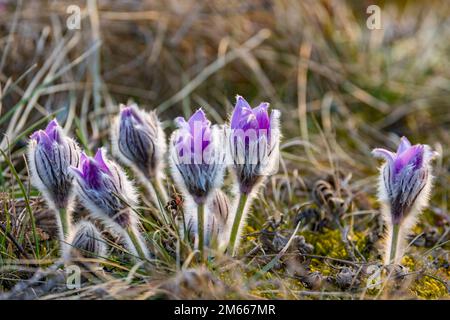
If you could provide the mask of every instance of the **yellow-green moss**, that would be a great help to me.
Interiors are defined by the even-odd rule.
[[[302,233],[308,243],[314,244],[314,254],[333,258],[342,259],[348,259],[348,253],[342,240],[340,230],[337,229],[333,230],[325,228],[321,233],[309,231],[306,231]],[[366,243],[366,239],[362,233],[357,233],[357,232],[352,235],[352,240],[356,245],[357,249],[361,251],[365,247]]]
[[[408,268],[409,271],[413,271],[416,270],[416,263],[414,259],[410,256],[406,255],[402,258],[401,264],[405,267]]]
[[[427,299],[437,299],[442,298],[448,296],[447,287],[440,281],[428,276],[424,276],[416,281],[413,286],[411,290],[416,295],[420,298]]]

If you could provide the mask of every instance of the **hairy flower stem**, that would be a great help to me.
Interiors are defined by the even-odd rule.
[[[200,261],[204,261],[205,260],[204,251],[204,210],[205,206],[203,203],[198,205],[197,210],[198,230],[197,228],[198,234],[198,247],[200,251]]]
[[[126,231],[133,245],[135,250],[140,258],[144,261],[148,260],[147,259],[147,257],[145,253],[145,249],[143,248],[142,248],[141,244],[138,239],[138,235],[136,234],[136,230],[132,227],[131,226],[127,228]]]
[[[61,225],[60,226],[63,238],[62,236],[62,241],[66,240],[69,234],[70,222],[70,215],[68,214],[68,210],[64,208],[60,208],[59,210],[60,222]]]
[[[152,184],[154,185],[154,189],[156,193],[157,198],[164,204],[166,204],[168,200],[168,198],[167,194],[165,190],[162,186],[161,180],[158,176],[157,178],[155,178]]]
[[[229,242],[227,251],[233,256],[235,256],[237,249],[238,248],[235,248],[239,229],[241,224],[241,222],[248,198],[248,194],[242,193],[241,193],[239,197],[239,201],[235,217],[232,228]]]
[[[165,190],[161,188],[161,184],[159,179],[155,179],[159,182],[155,184],[149,176],[144,176],[146,178],[142,177],[141,181],[143,184],[152,203],[158,211],[160,213],[157,217],[161,223],[165,224],[169,224],[170,222],[165,212],[164,207],[168,200]],[[155,186],[159,186],[156,189]]]
[[[399,224],[393,224],[392,231],[391,243],[390,247],[389,262],[387,263],[391,264],[396,262],[397,249],[398,243],[399,234],[400,226]]]

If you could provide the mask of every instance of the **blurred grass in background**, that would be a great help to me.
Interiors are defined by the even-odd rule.
[[[427,232],[436,232],[438,238],[430,247],[449,242],[448,202],[450,177],[449,147],[450,137],[450,5],[448,1],[306,1],[286,0],[260,1],[109,1],[16,1],[0,0],[0,147],[8,157],[0,157],[1,221],[9,225],[9,230],[27,250],[35,253],[32,237],[26,232],[27,203],[31,202],[34,213],[43,207],[35,191],[30,189],[24,159],[24,148],[30,132],[43,126],[54,115],[88,152],[102,145],[109,146],[108,133],[111,117],[117,113],[119,104],[132,100],[149,109],[157,109],[169,132],[173,127],[171,120],[178,115],[188,116],[196,107],[202,106],[214,122],[226,122],[237,93],[253,102],[266,101],[282,111],[283,157],[279,173],[272,178],[264,191],[268,195],[256,203],[250,221],[248,241],[243,252],[252,252],[265,245],[262,238],[251,234],[267,228],[267,222],[282,215],[286,218],[280,232],[289,237],[296,225],[292,223],[300,204],[310,201],[317,181],[322,179],[330,182],[338,198],[342,198],[346,208],[341,222],[352,230],[355,243],[373,233],[378,217],[377,204],[375,200],[377,163],[369,153],[376,146],[394,148],[400,135],[406,135],[414,143],[428,143],[441,154],[435,165],[436,181],[430,208],[416,234],[425,238]],[[284,283],[285,270],[281,269],[270,276],[282,281],[269,284],[275,288],[254,291],[249,283],[247,295],[292,298],[310,294],[302,289],[291,289],[292,282]],[[434,286],[420,277],[417,281],[424,284],[405,293],[427,298],[444,297],[447,289],[439,287],[448,279],[448,251],[444,251],[447,269],[438,267],[433,276],[447,278]],[[21,254],[0,232],[1,264],[7,265]],[[368,30],[366,7],[377,3],[381,9],[382,30]],[[67,30],[68,5],[79,5],[82,16],[80,30]],[[271,260],[268,250],[244,264],[254,272]],[[377,260],[376,245],[362,253],[365,259]],[[51,256],[55,246],[43,242],[41,255]],[[329,255],[336,247],[330,242],[316,250]],[[3,276],[6,288],[17,274],[6,270]],[[308,230],[304,230],[306,240],[320,243]],[[329,273],[314,261],[322,275]],[[276,241],[276,229],[269,240]],[[442,289],[444,294],[433,294]]]

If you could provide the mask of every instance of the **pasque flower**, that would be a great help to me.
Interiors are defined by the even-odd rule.
[[[212,191],[219,187],[222,182],[225,162],[225,154],[223,146],[223,138],[224,134],[223,129],[211,125],[210,121],[206,117],[203,111],[199,109],[192,115],[188,121],[180,117],[174,120],[179,128],[172,135],[170,143],[170,155],[172,174],[176,183],[187,197],[192,197],[197,206],[198,237],[197,237],[202,258],[203,256],[204,226],[204,211],[205,204]]]
[[[77,179],[77,194],[83,203],[95,217],[100,219],[115,230],[118,234],[124,237],[128,246],[133,252],[138,254],[142,258],[148,258],[148,253],[141,237],[138,231],[138,219],[132,207],[137,201],[136,193],[132,184],[128,179],[126,175],[120,167],[112,161],[105,158],[102,149],[99,149],[93,158],[91,158],[82,153],[79,168],[71,167]]]
[[[121,105],[122,109],[118,117],[113,126],[111,135],[112,139],[113,152],[117,155],[124,164],[131,166],[145,184],[150,190],[153,196],[155,191],[164,203],[167,201],[167,196],[163,188],[161,188],[161,180],[163,177],[164,161],[164,157],[166,150],[166,144],[165,135],[160,122],[155,112],[148,113],[141,109],[136,104],[132,104],[128,106]],[[158,199],[153,199],[156,203]]]
[[[65,237],[69,234],[71,221],[70,212],[74,198],[73,185],[73,177],[72,173],[69,169],[70,166],[77,166],[79,162],[80,151],[75,141],[65,135],[56,120],[52,120],[47,126],[45,130],[39,130],[32,134],[28,147],[28,158],[31,175],[31,180],[33,184],[43,195],[50,207],[57,212],[56,217],[61,242],[65,243]]]
[[[236,174],[240,192],[246,194],[250,194],[255,188],[266,176],[272,173],[276,166],[279,155],[278,149],[280,136],[279,127],[279,120],[280,112],[277,110],[272,110],[270,117],[268,112],[269,104],[264,102],[252,109],[246,100],[242,96],[237,96],[237,99],[230,123],[229,146],[233,167]]]
[[[436,155],[429,146],[420,144],[412,145],[406,137],[402,137],[400,143],[396,152],[392,152],[385,149],[378,148],[373,150],[373,156],[386,160],[380,169],[379,188],[378,196],[382,206],[382,212],[388,227],[388,237],[385,262],[387,264],[399,262],[402,256],[404,238],[415,223],[418,216],[421,212],[423,208],[427,206],[432,185],[432,172],[431,161]]]
[[[230,253],[234,254],[238,245],[240,235],[249,205],[248,199],[254,196],[255,193],[264,180],[266,176],[273,174],[277,167],[279,155],[279,142],[280,138],[279,121],[280,113],[277,109],[268,114],[269,103],[262,103],[253,109],[243,97],[237,95],[237,100],[231,120],[230,125],[230,131],[228,136],[229,152],[233,169],[235,173],[240,195],[236,213],[234,219],[228,248]]]
[[[88,258],[101,259],[105,257],[106,251],[106,246],[105,241],[102,237],[99,231],[94,224],[86,220],[82,220],[76,225],[74,227],[68,238],[68,242],[70,246],[65,247],[67,248],[65,253],[67,261],[78,258]]]
[[[215,189],[207,201],[205,209],[205,219],[204,223],[205,227],[204,234],[204,246],[219,247],[227,240],[227,236],[229,232],[229,220],[231,211],[231,207],[228,196],[224,192],[219,189]],[[184,201],[183,211],[187,230],[190,234],[195,235],[198,233],[198,224],[196,212],[196,206],[191,197],[187,197]]]

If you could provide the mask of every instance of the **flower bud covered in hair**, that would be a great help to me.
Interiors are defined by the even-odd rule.
[[[28,149],[28,158],[30,165],[31,176],[33,184],[39,189],[52,207],[56,209],[66,208],[70,205],[73,198],[73,177],[72,173],[69,169],[70,166],[78,166],[80,154],[80,150],[75,141],[65,135],[56,120],[52,120],[47,126],[45,130],[39,130],[32,134]]]
[[[155,112],[148,113],[138,107],[136,103],[122,108],[119,116],[113,128],[112,133],[113,150],[125,164],[133,167],[147,178],[154,177],[160,175],[163,171],[164,164],[163,160],[166,149],[165,135],[160,122]]]
[[[67,246],[66,259],[70,259],[79,257],[82,258],[87,258],[100,259],[105,257],[106,251],[106,245],[100,233],[94,224],[88,221],[80,221],[74,228],[69,236],[68,240],[69,246]]]
[[[148,257],[148,253],[137,230],[138,219],[136,214],[132,208],[137,202],[136,194],[133,186],[126,175],[120,167],[112,161],[105,158],[101,149],[99,149],[93,158],[87,157],[83,152],[81,155],[80,166],[77,168],[72,168],[77,179],[77,192],[79,197],[83,203],[90,211],[94,216],[100,219],[113,228],[117,233],[125,238],[127,245],[132,251],[132,253],[137,254],[143,258]]]
[[[379,158],[386,160],[380,169],[379,188],[378,196],[382,206],[383,215],[388,227],[388,233],[386,265],[393,262],[398,262],[401,258],[404,239],[409,231],[414,225],[423,208],[427,206],[432,185],[432,172],[431,161],[436,155],[429,146],[420,144],[412,145],[406,137],[402,137],[400,143],[396,152],[392,152],[385,149],[378,148],[373,150],[373,155]]]

